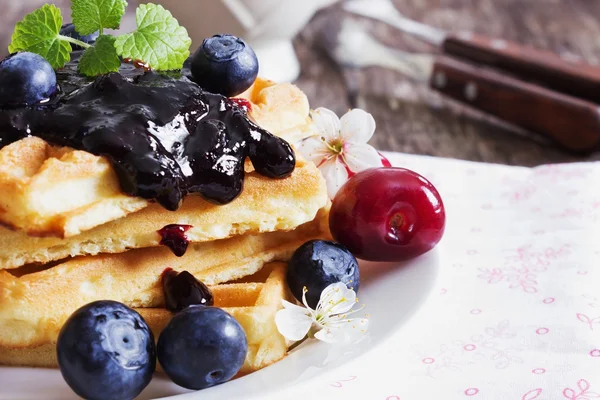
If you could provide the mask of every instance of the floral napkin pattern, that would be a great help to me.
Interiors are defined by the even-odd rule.
[[[391,153],[385,153],[392,164],[414,170],[432,181],[443,197],[447,213],[447,230],[438,248],[440,263],[437,281],[425,304],[386,342],[363,356],[292,389],[276,394],[278,398],[405,400],[438,399],[550,400],[557,399],[582,400],[600,399],[600,163],[581,163],[541,166],[533,169]],[[371,324],[376,324],[377,315],[373,312]]]

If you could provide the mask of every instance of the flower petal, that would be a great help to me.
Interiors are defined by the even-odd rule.
[[[326,327],[318,331],[314,336],[315,338],[322,341],[326,343],[336,343],[337,341],[336,332],[337,334],[337,329],[333,329]]]
[[[326,181],[327,185],[328,192],[330,199],[333,199],[338,191],[341,187],[348,179],[349,176],[345,165],[341,161],[339,157],[334,157],[321,164],[319,168],[322,174]]]
[[[285,308],[278,311],[275,316],[275,323],[279,332],[286,338],[290,340],[297,341],[303,339],[309,331],[313,321],[311,317],[303,312],[298,312],[296,309]]]
[[[345,320],[332,324],[328,324],[321,330],[315,334],[315,338],[316,338],[327,343],[334,343],[349,344],[357,342],[365,336],[369,323],[369,319],[348,319],[350,320]]]
[[[282,299],[282,304],[285,309],[289,309],[294,311],[297,312],[308,315],[309,313],[309,311],[303,307],[297,305]]]
[[[375,132],[376,124],[372,115],[360,109],[353,109],[344,115],[340,120],[341,127],[340,130],[341,137],[346,141],[365,144],[369,141]]]
[[[369,319],[365,318],[359,319],[353,319],[347,320],[339,325],[340,326],[338,332],[337,331],[338,342],[345,344],[355,343],[362,339],[366,333],[368,329],[369,323]]]
[[[321,107],[311,112],[311,116],[318,135],[328,142],[340,138],[340,120],[336,114],[332,111],[326,108]]]
[[[344,146],[343,157],[346,164],[353,173],[357,173],[370,168],[381,167],[383,166],[382,160],[378,152],[371,146],[367,144],[350,143],[346,142]]]
[[[356,302],[356,294],[353,289],[349,289],[343,282],[337,282],[326,287],[321,294],[321,295],[317,311],[319,314],[323,313],[329,316],[330,315],[342,314],[352,309]]]
[[[324,161],[332,157],[332,154],[329,148],[325,142],[317,136],[311,136],[299,142],[297,146],[296,145],[297,149],[303,157],[312,162],[318,166]]]

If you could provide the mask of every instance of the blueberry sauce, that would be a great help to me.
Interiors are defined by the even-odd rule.
[[[156,201],[169,210],[177,210],[186,194],[195,193],[216,204],[228,204],[241,193],[243,186],[245,158],[249,157],[258,173],[271,178],[284,178],[291,174],[295,166],[295,156],[290,144],[262,129],[249,119],[244,107],[226,97],[205,91],[192,81],[188,63],[181,72],[160,73],[144,69],[143,65],[122,64],[120,72],[89,79],[79,75],[76,70],[80,52],[74,51],[70,64],[56,73],[61,92],[45,104],[0,110],[0,148],[28,136],[37,136],[55,145],[72,147],[105,157],[111,162],[118,176],[124,193]]]
[[[161,230],[157,231],[161,238],[160,245],[163,245],[167,247],[178,257],[182,257],[187,250],[189,243],[186,232],[193,227],[190,225],[184,225],[172,224],[164,227]]]
[[[168,267],[162,274],[161,278],[166,308],[172,312],[178,312],[190,306],[198,305],[207,306],[212,306],[214,303],[214,298],[209,288],[203,283],[195,278],[193,275],[186,271],[179,273]]]

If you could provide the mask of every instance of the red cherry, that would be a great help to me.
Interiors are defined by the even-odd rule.
[[[378,261],[401,261],[416,257],[432,249],[442,238],[445,227],[445,209],[441,198],[435,187],[421,175],[404,168],[372,168],[356,174],[341,187],[333,201],[329,219],[330,229],[335,240],[347,247],[357,257],[365,260]]]

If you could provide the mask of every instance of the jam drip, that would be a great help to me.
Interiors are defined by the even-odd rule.
[[[202,282],[196,279],[193,275],[186,271],[179,273],[168,267],[162,274],[161,278],[166,308],[172,312],[178,312],[190,306],[212,306],[214,303],[213,295],[209,288]]]
[[[160,245],[163,245],[167,247],[178,257],[182,257],[187,250],[189,243],[186,232],[193,227],[190,225],[184,225],[172,224],[164,227],[157,232],[161,237]]]
[[[47,103],[33,107],[0,110],[0,148],[32,134],[54,144],[71,147],[107,157],[118,175],[123,193],[157,201],[168,210],[177,210],[187,193],[198,193],[213,203],[226,204],[236,198],[242,191],[245,159],[249,157],[258,173],[271,178],[285,178],[293,172],[295,165],[295,154],[288,143],[259,127],[248,118],[246,107],[221,95],[206,92],[191,80],[187,67],[180,73],[158,73],[124,63],[119,73],[108,74],[91,81],[76,74],[78,52],[73,52],[73,61],[57,73],[61,93]]]

